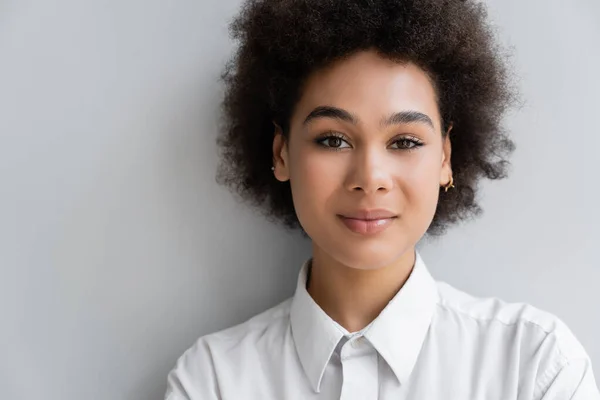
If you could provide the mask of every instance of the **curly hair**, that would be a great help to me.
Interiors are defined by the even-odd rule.
[[[283,183],[275,179],[270,168],[273,163],[272,145],[274,136],[274,122],[281,126],[285,138],[289,133],[289,121],[302,92],[303,84],[314,71],[362,50],[375,49],[382,56],[401,63],[412,62],[429,75],[436,91],[444,135],[447,126],[452,123],[450,138],[452,149],[451,165],[456,187],[448,192],[441,191],[434,217],[426,234],[440,235],[452,224],[479,215],[482,209],[475,201],[480,178],[499,179],[506,177],[509,164],[507,157],[514,149],[514,144],[501,125],[501,118],[518,96],[511,83],[506,54],[494,39],[494,32],[487,20],[487,11],[482,3],[466,0],[247,0],[229,27],[231,36],[240,46],[225,66],[221,79],[225,86],[219,135],[217,143],[221,152],[221,162],[217,175],[217,182],[228,187],[262,211],[270,220],[278,221],[291,228],[302,228],[295,214],[289,181]]]

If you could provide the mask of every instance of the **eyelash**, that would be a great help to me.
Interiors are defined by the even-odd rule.
[[[335,138],[342,140],[347,143],[345,136],[339,133],[335,132],[329,132],[324,135],[319,137],[315,141],[318,145],[328,150],[337,151],[343,150],[343,148],[327,146],[324,144],[328,139]],[[395,150],[400,150],[411,151],[415,150],[423,145],[424,143],[418,139],[408,136],[410,137],[402,137],[392,142],[394,143],[403,142],[407,142],[412,143],[412,147],[405,147],[394,149]]]

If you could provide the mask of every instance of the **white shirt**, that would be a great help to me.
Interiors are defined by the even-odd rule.
[[[247,399],[276,400],[342,399],[486,400],[600,400],[600,395],[595,382],[589,357],[567,326],[557,317],[526,304],[504,302],[495,298],[476,298],[432,278],[418,252],[415,265],[406,283],[373,322],[359,332],[350,333],[330,318],[314,301],[306,289],[306,278],[311,259],[305,261],[300,271],[294,296],[239,325],[201,337],[179,359],[167,379],[168,384],[165,400]]]

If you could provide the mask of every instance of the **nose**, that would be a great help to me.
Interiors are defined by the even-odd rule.
[[[346,186],[349,191],[362,191],[366,194],[373,194],[379,192],[388,192],[393,186],[392,172],[393,165],[387,157],[384,150],[372,148],[370,149],[364,149],[360,151],[355,151],[351,164],[347,179]]]

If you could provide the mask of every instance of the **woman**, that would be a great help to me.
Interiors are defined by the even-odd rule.
[[[506,175],[507,157],[514,145],[500,126],[502,114],[516,101],[501,49],[495,43],[483,6],[473,1],[447,0],[249,0],[232,26],[233,36],[241,42],[239,50],[223,75],[226,86],[223,133],[219,143],[224,152],[220,180],[265,211],[265,215],[301,231],[312,240],[313,256],[302,265],[293,297],[239,325],[202,337],[182,356],[168,377],[167,399],[470,399],[600,399],[587,353],[560,319],[526,304],[509,304],[493,298],[475,298],[431,277],[415,246],[425,234],[440,235],[451,225],[480,213],[474,195],[480,178],[499,179]]]

